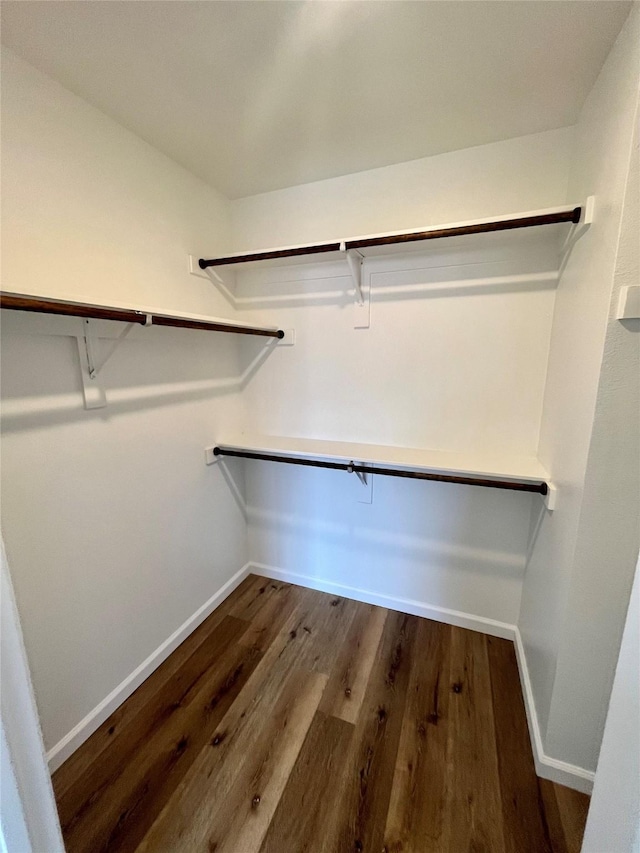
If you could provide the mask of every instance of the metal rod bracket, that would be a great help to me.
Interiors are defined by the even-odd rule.
[[[346,258],[349,268],[357,298],[358,304],[363,306],[364,302],[364,296],[362,288],[362,267],[364,259],[363,255],[355,249],[348,249],[346,252]]]
[[[568,255],[573,247],[580,238],[590,227],[593,223],[595,214],[595,196],[588,196],[582,209],[580,219],[572,224],[568,233],[560,250],[561,265],[560,272],[562,272]]]
[[[352,460],[347,466],[348,473],[355,473],[360,482],[365,486],[367,485],[367,473],[362,467],[362,463],[358,463],[358,465]]]
[[[362,484],[363,486],[367,486],[367,472],[362,470],[355,470],[355,472],[358,478]]]
[[[126,324],[118,337],[112,342],[107,351],[99,361],[96,359],[94,345],[95,339],[91,332],[90,319],[83,319],[84,341],[88,372],[91,380],[95,380],[100,372],[133,328],[134,324],[130,323]],[[146,315],[145,326],[151,325],[151,315]]]
[[[118,336],[111,343],[101,359],[97,358],[95,346],[96,342],[96,337],[89,319],[83,317],[82,324],[83,335],[77,337],[83,388],[84,405],[85,409],[104,408],[107,404],[105,392],[98,381],[98,375],[108,361],[136,324],[132,323],[127,323]],[[146,315],[145,325],[151,325],[151,315]]]

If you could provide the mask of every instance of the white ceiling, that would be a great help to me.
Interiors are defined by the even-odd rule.
[[[627,2],[508,0],[501,2],[383,0],[379,2],[326,1],[162,2],[62,0],[58,2],[2,2],[3,41],[28,61],[233,198],[573,124],[631,5]]]

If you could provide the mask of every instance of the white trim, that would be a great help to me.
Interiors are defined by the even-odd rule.
[[[113,690],[46,754],[50,772],[54,771],[127,699],[152,673],[233,591],[250,572],[251,564],[247,563],[169,637],[156,649],[128,676]]]
[[[21,842],[20,853],[41,853],[63,853],[64,847],[50,776],[46,762],[39,720],[17,608],[3,542],[0,537],[1,588],[0,601],[1,616],[0,621],[2,664],[0,675],[1,687],[1,727],[7,754],[3,755],[2,780],[4,786],[0,800],[0,833],[7,843],[11,838],[14,847],[20,834],[20,817],[15,800],[11,798],[11,774],[15,782],[13,793],[18,795],[29,841],[27,845]]]
[[[593,772],[546,755],[544,751],[522,639],[517,626],[469,613],[442,607],[411,599],[395,597],[281,569],[261,563],[250,561],[243,567],[81,721],[46,754],[51,773],[61,765],[134,691],[223,601],[252,572],[266,577],[376,605],[514,641],[536,772],[541,777],[586,793],[591,793],[595,776]]]
[[[538,776],[569,787],[587,794],[591,793],[596,773],[551,757],[545,754],[543,744],[523,642],[519,629],[516,626],[514,640],[518,665],[536,772]]]
[[[23,800],[16,777],[16,768],[10,752],[4,726],[0,721],[1,748],[0,753],[0,790],[2,795],[0,801],[0,853],[13,853],[13,851],[22,851],[22,853],[33,853],[33,848],[29,836]]]
[[[249,570],[266,577],[345,597],[367,603],[476,631],[493,636],[513,640],[517,626],[495,620],[410,599],[395,597],[337,583],[320,578],[299,574],[256,562],[249,562]]]

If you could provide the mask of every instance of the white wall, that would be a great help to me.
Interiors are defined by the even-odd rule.
[[[200,252],[203,245],[224,251],[229,240],[228,205],[224,197],[146,143],[3,47],[2,124],[3,188],[3,289],[118,304],[131,303],[189,312],[214,313],[225,309],[225,304],[205,281],[186,274],[186,254]]]
[[[636,569],[613,685],[593,792],[581,853],[600,853],[605,849],[617,853],[637,853],[640,849],[640,590],[640,571]]]
[[[603,850],[613,850],[617,853],[636,853],[640,848],[640,571],[636,569],[613,685],[593,792],[581,853],[599,853]]]
[[[256,249],[309,241],[317,242],[383,231],[407,229],[546,207],[565,202],[573,132],[571,127],[439,155],[236,200],[231,203],[232,233],[236,251]]]
[[[620,286],[640,283],[640,183],[638,173],[640,158],[636,111],[636,134],[626,192],[610,310],[585,479],[584,490],[561,644],[559,649],[554,692],[547,735],[548,749],[553,752],[563,750],[577,762],[587,760],[590,768],[596,763],[636,558],[640,542],[640,321],[619,322],[615,317]],[[568,723],[568,709],[578,704],[583,708],[582,725],[578,728]]]
[[[540,457],[559,487],[557,510],[541,525],[527,570],[519,623],[545,752],[552,757],[591,770],[595,768],[638,543],[640,439],[638,435],[640,339],[637,320],[624,325],[613,318],[620,285],[638,282],[638,214],[637,153],[630,155],[638,97],[640,52],[640,10],[637,6],[618,39],[584,107],[577,129],[570,183],[570,195],[597,197],[596,222],[574,248],[561,279],[557,296],[540,441]]]
[[[546,747],[583,767],[593,766],[629,576],[620,570],[610,588],[603,626],[607,639],[593,674],[578,651],[588,629],[601,558],[578,572],[576,541],[603,508],[582,498],[588,472],[596,498],[603,476],[602,456],[590,457],[592,427],[602,401],[601,436],[607,434],[607,383],[597,386],[606,340],[610,340],[613,378],[631,341],[606,336],[637,81],[631,80],[633,30],[622,35],[582,114],[577,143],[572,129],[549,132],[226,203],[222,197],[130,133],[5,51],[3,82],[4,289],[105,302],[232,315],[209,282],[186,274],[186,255],[318,240],[536,209],[598,195],[598,221],[572,253],[557,301],[546,272],[554,265],[547,247],[498,238],[473,251],[458,242],[371,264],[372,327],[354,330],[349,278],[302,266],[303,283],[267,270],[241,278],[239,316],[297,328],[297,345],[275,350],[257,371],[246,372],[261,349],[257,342],[179,330],[141,329],[122,345],[103,373],[110,407],[88,413],[82,409],[77,350],[66,321],[26,319],[8,317],[3,326],[3,525],[47,747],[52,747],[250,559],[318,583],[344,585],[375,595],[513,626],[519,617]],[[540,498],[466,487],[375,479],[372,504],[358,503],[359,485],[346,475],[256,463],[228,466],[242,493],[246,466],[250,550],[242,509],[220,466],[203,468],[202,447],[243,428],[249,431],[453,449],[489,449],[533,455],[538,447],[560,489],[561,507],[539,530],[520,607],[531,520],[540,514]],[[574,726],[576,702],[584,695],[593,701],[585,727]],[[560,669],[573,674],[568,692],[556,692]]]
[[[284,273],[272,270],[242,275],[238,285],[239,304],[249,317],[252,309],[296,330],[296,347],[278,351],[247,386],[244,398],[248,431],[451,450],[490,451],[536,455],[555,287],[547,275],[556,263],[556,253],[533,238],[509,236],[476,244],[444,241],[424,252],[366,262],[372,288],[371,328],[353,329],[353,298],[343,267],[303,266]],[[513,625],[518,614],[532,502],[541,507],[540,498],[482,489],[375,478],[373,504],[358,503],[358,484],[346,474],[295,469],[255,462],[246,464],[251,560],[295,574],[433,607],[454,610]],[[262,247],[534,209],[565,203],[572,131],[561,130],[231,202],[236,248]]]
[[[55,745],[228,581],[246,562],[245,520],[219,469],[205,468],[202,451],[221,427],[235,422],[239,394],[240,350],[236,336],[156,328],[137,330],[117,351],[102,373],[109,406],[89,412],[83,409],[76,339],[62,333],[75,321],[3,313],[2,356],[3,433],[2,454],[3,527],[47,749]],[[204,313],[231,314],[209,283],[186,273],[186,253],[228,249],[226,200],[145,143],[5,50],[3,66],[3,289]]]

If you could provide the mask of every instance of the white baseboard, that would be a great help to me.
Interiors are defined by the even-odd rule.
[[[476,631],[493,636],[513,640],[515,636],[515,625],[410,599],[391,596],[341,584],[319,578],[291,572],[256,562],[249,562],[249,571],[267,577],[367,603]]]
[[[551,757],[545,754],[543,744],[524,647],[519,629],[515,628],[515,647],[527,718],[536,772],[538,776],[569,787],[587,794],[591,793],[596,773]]]
[[[156,649],[128,676],[113,690],[46,754],[50,772],[54,771],[137,689],[152,673],[233,591],[251,571],[251,564],[247,563],[169,637]]]
[[[514,641],[536,772],[541,777],[586,793],[591,793],[595,775],[592,771],[547,756],[544,751],[522,639],[517,626],[468,613],[425,603],[420,601],[381,594],[314,577],[288,571],[257,562],[249,562],[188,619],[46,754],[50,772],[55,771],[151,674],[228,596],[251,573],[376,605]]]

